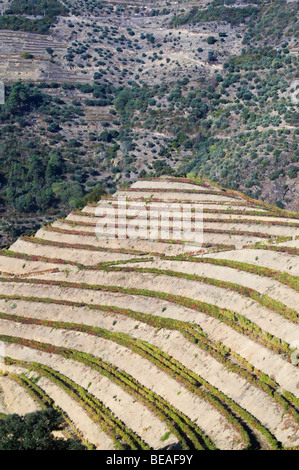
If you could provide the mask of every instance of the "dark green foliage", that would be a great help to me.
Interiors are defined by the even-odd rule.
[[[217,61],[217,57],[215,55],[214,51],[209,51],[208,56],[208,60],[209,62],[213,62]]]
[[[147,85],[141,87],[135,83],[133,86],[124,88],[116,92],[116,97],[114,101],[114,105],[116,110],[120,115],[124,123],[128,122],[128,119],[132,117],[135,111],[139,111],[145,113],[149,106],[151,100],[155,94],[153,90]]]

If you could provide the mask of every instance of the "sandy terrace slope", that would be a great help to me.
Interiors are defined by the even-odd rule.
[[[31,273],[32,274],[36,274],[41,272],[45,270],[50,271],[54,269],[61,269],[63,265],[52,263],[45,263],[41,261],[32,261],[21,259],[8,257],[0,255],[0,261],[2,274],[6,272],[20,276]]]
[[[196,396],[192,395],[187,389],[174,380],[167,374],[163,372],[140,356],[131,352],[131,351],[124,347],[102,338],[96,338],[84,333],[68,331],[60,329],[56,330],[54,335],[49,327],[19,324],[3,320],[1,323],[0,334],[6,334],[50,343],[59,346],[68,347],[89,353],[99,357],[103,360],[114,364],[120,369],[124,370],[146,386],[157,393],[178,409],[194,420],[195,418],[200,427],[209,435],[219,448],[225,449],[230,448],[238,448],[240,439],[237,434],[226,420],[209,404]],[[236,440],[238,443],[236,447]]]
[[[87,250],[60,247],[47,245],[45,246],[19,239],[11,246],[11,250],[17,253],[25,253],[30,255],[69,260],[73,262],[92,266],[102,262],[108,262],[112,261],[133,259],[143,257],[140,255],[136,256],[128,254],[118,253],[111,253],[102,251],[94,251],[90,252]]]
[[[290,427],[285,423],[290,417],[282,418],[282,410],[265,393],[246,383],[246,381],[235,374],[224,370],[222,365],[215,360],[210,358],[208,354],[198,349],[195,345],[191,345],[179,332],[170,332],[166,330],[161,330],[157,333],[154,328],[118,314],[112,316],[98,313],[90,312],[86,309],[75,308],[69,317],[69,321],[88,324],[128,334],[154,344],[181,362],[187,367],[201,375],[210,382],[214,384],[254,415],[274,432],[279,428],[278,434],[281,439],[287,439],[283,431],[284,426]],[[48,305],[38,304],[34,313],[30,312],[30,317],[59,321],[63,321],[65,306],[55,306],[54,315]],[[16,314],[28,313],[29,305],[23,301],[17,303],[17,307],[12,311]],[[114,326],[110,327],[113,319]],[[293,434],[292,439],[296,437]]]
[[[224,223],[216,222],[217,223],[206,222],[206,220],[203,224],[204,229],[230,230],[241,231],[248,231],[269,234],[270,237],[271,235],[278,236],[295,236],[298,232],[298,228],[289,227],[285,226],[271,226],[262,224],[261,226],[260,224],[237,222],[230,222],[228,221]]]
[[[183,261],[168,261],[156,260],[151,262],[130,263],[130,267],[153,268],[160,270],[168,270],[178,273],[180,272],[235,283],[236,272],[239,285],[253,289],[262,294],[267,295],[291,308],[296,309],[299,302],[299,293],[273,279],[259,276],[251,273],[240,272],[233,268]],[[264,329],[290,343],[299,337],[299,327],[266,308],[261,306],[254,301],[249,300],[240,294],[217,286],[203,285],[198,280],[198,285],[201,295],[196,297],[199,301],[207,301],[222,308],[233,310],[246,316]],[[70,281],[104,284],[105,272],[79,272],[76,267],[66,264],[45,263],[37,261],[25,261],[18,258],[0,257],[0,261],[5,269],[10,269],[11,273],[21,272],[29,276],[44,275],[54,277],[54,273],[46,274],[52,269],[58,270],[63,277]],[[169,291],[169,284],[180,287],[183,281],[176,278],[160,275],[160,279],[166,290],[173,293],[176,291]],[[156,274],[146,273],[136,273],[136,279],[139,286],[148,278],[153,279]],[[116,285],[118,285],[118,278],[122,279],[123,275],[115,273]],[[187,281],[192,287],[195,281]],[[128,273],[129,277],[134,277],[134,273]]]
[[[5,405],[4,398],[4,393],[0,385],[0,415],[3,414],[5,415],[8,414],[8,411]]]
[[[193,262],[163,259],[163,254],[171,255],[196,253],[196,247],[173,242],[171,234],[159,237],[167,240],[126,238],[113,238],[108,230],[106,238],[97,238],[94,224],[99,221],[97,205],[88,205],[79,212],[73,212],[68,217],[38,231],[36,237],[43,240],[43,244],[33,238],[19,239],[10,249],[16,253],[47,257],[47,261],[22,259],[0,255],[0,270],[3,276],[25,277],[21,282],[0,282],[0,312],[26,318],[84,324],[127,335],[155,346],[181,363],[183,367],[196,373],[257,418],[286,447],[299,446],[299,427],[294,418],[266,393],[241,376],[238,369],[232,373],[224,364],[190,341],[177,330],[155,327],[129,317],[120,312],[107,312],[99,306],[113,306],[164,318],[169,322],[178,320],[199,325],[212,341],[219,342],[233,350],[255,367],[277,382],[279,392],[287,390],[299,398],[299,369],[285,357],[264,346],[226,324],[206,313],[176,304],[174,300],[167,300],[141,295],[142,289],[185,297],[224,308],[243,315],[265,331],[291,344],[299,340],[299,326],[269,308],[233,290],[203,282],[170,275],[129,271],[130,267],[175,271],[227,282],[254,290],[294,310],[298,309],[298,295],[294,289],[272,277],[266,277],[234,268]],[[216,245],[223,252],[213,253],[214,247],[205,247],[196,255],[243,262],[294,275],[299,273],[297,257],[293,254],[265,250],[242,248],[257,242],[274,243],[259,235],[293,237],[289,242],[281,241],[282,246],[299,247],[296,238],[299,234],[298,220],[293,214],[280,211],[251,200],[237,193],[223,191],[209,182],[193,184],[191,180],[166,178],[140,181],[133,184],[133,190],[122,189],[109,198],[99,202],[99,207],[109,205],[117,208],[118,196],[125,197],[129,209],[139,210],[146,204],[158,210],[174,202],[185,202],[190,207],[203,202],[203,208],[210,211],[205,213],[203,244]],[[207,402],[188,389],[145,357],[116,342],[116,336],[108,339],[77,331],[11,321],[1,318],[0,323],[0,334],[20,337],[71,348],[97,356],[130,374],[142,384],[158,394],[198,424],[219,449],[239,449],[244,445],[240,435],[224,416]],[[176,442],[177,438],[170,434],[166,441],[161,440],[168,430],[167,426],[151,411],[122,388],[87,365],[66,359],[56,354],[50,354],[13,344],[5,343],[5,354],[13,358],[44,363],[59,371],[91,392],[131,429],[152,447],[157,449]],[[40,379],[39,384],[68,414],[82,434],[99,449],[113,449],[113,442],[74,400],[48,379]],[[73,265],[77,263],[90,267],[101,262],[130,262],[118,271],[84,269]],[[140,289],[133,294],[108,291],[113,287]],[[42,284],[51,280],[71,283],[69,287]],[[219,210],[243,210],[246,214],[219,213]],[[100,287],[91,289],[80,287],[79,282]],[[152,256],[152,261],[138,261],[142,257]],[[228,231],[233,233],[213,233],[213,230]],[[1,410],[6,408],[2,398]],[[15,368],[1,365],[11,371]],[[136,254],[124,251],[137,250]],[[89,304],[99,308],[88,308]]]
[[[185,250],[172,245],[168,246],[166,245],[168,244],[151,241],[143,240],[144,236],[138,239],[134,238],[120,241],[114,238],[104,238],[103,241],[96,238],[95,228],[86,226],[79,225],[75,226],[61,221],[57,221],[51,226],[61,229],[76,232],[86,232],[88,237],[92,237],[93,240],[84,242],[88,244],[92,243],[96,246],[120,247],[148,251],[159,251],[167,253],[172,252],[182,252]],[[229,244],[236,245],[236,247],[241,248],[247,244],[253,244],[261,241],[260,237],[235,234],[215,233],[209,233],[203,232],[203,243],[224,244]],[[42,229],[36,233],[39,238],[48,238],[47,230]],[[115,231],[107,230],[106,236],[114,236]],[[102,230],[97,232],[102,235]]]
[[[267,234],[269,238],[272,236],[295,236],[298,232],[298,228],[283,226],[272,226],[249,223],[240,223],[228,222],[222,223],[214,222],[212,223],[204,221],[202,225],[204,232],[204,237],[207,238],[215,235],[204,231],[206,230],[237,231],[245,231],[253,233],[248,236],[248,238],[259,238],[254,236],[255,233]],[[108,228],[106,233],[115,233],[111,231],[117,229],[117,220],[113,217],[106,217],[103,223],[101,219],[94,221],[98,226],[87,225],[93,221],[88,220],[76,223],[67,223],[73,219],[71,218],[64,221],[56,221],[51,225],[54,227],[77,231],[94,232],[101,233],[104,223],[108,223]],[[140,233],[140,237],[144,238],[143,231],[150,234],[150,227],[148,221],[140,221],[128,220],[127,224],[132,230],[132,237],[135,232]],[[156,224],[158,229],[159,227],[160,237],[163,238],[163,231],[168,232],[169,221],[165,221]],[[181,230],[181,221],[175,221],[170,225],[179,230]],[[237,236],[233,234],[220,234],[227,239],[231,236]],[[170,235],[164,236],[164,238],[171,238],[171,229],[170,231]]]
[[[287,241],[282,243],[283,246],[285,246],[299,248],[299,237],[298,239]]]
[[[14,344],[6,344],[7,355],[15,359],[37,362],[44,364],[58,371],[83,387],[99,399],[117,416],[121,419],[147,442],[155,448],[162,446],[160,438],[168,431],[168,427],[143,405],[131,396],[120,387],[95,371],[80,362],[65,359],[57,354],[50,354]],[[78,404],[73,413],[68,414],[70,417],[74,416],[76,425],[82,430],[87,437],[89,433],[88,429],[91,428],[92,432],[96,435],[99,442],[89,438],[91,441],[105,449],[108,444],[108,449],[113,447],[110,437],[105,435],[94,422],[87,416],[85,411],[81,410],[78,414]],[[65,396],[63,402],[59,405],[64,410],[68,400],[68,396]],[[172,434],[166,442],[166,445],[177,440]],[[74,400],[70,402],[76,404]],[[103,442],[106,447],[102,447]],[[106,439],[101,443],[103,438]]]
[[[207,212],[203,207],[203,219],[209,219],[224,220],[229,223],[233,218],[233,223],[241,222],[249,224],[247,225],[252,225],[252,221],[264,222],[262,226],[267,229],[268,227],[268,222],[277,222],[280,224],[285,225],[293,223],[299,224],[298,219],[287,218],[277,217],[267,215],[261,216],[263,215],[237,214],[230,214],[214,212]],[[99,205],[99,210],[94,213],[88,214],[88,212],[82,210],[80,214],[78,213],[70,213],[66,218],[66,220],[81,221],[97,223],[99,221],[100,211],[102,206]],[[134,211],[133,207],[128,209],[128,212],[132,211],[132,213],[136,212],[136,218],[140,216],[139,211],[141,212],[142,207],[141,205],[139,210],[137,207]],[[114,216],[117,217],[118,213],[117,207],[115,209]],[[150,217],[150,210],[147,215],[148,221]],[[197,216],[197,220],[202,217]],[[120,210],[120,216],[122,213]],[[163,214],[162,210],[160,214]],[[154,205],[153,208],[154,211]]]
[[[78,243],[84,245],[92,245],[95,247],[113,249],[126,249],[142,251],[145,253],[150,252],[166,253],[170,255],[175,255],[185,253],[186,249],[181,245],[175,245],[168,243],[159,242],[144,240],[130,240],[132,239],[121,240],[113,238],[98,240],[95,236],[89,237],[89,236],[59,232],[50,231],[45,229],[41,229],[36,233],[37,238],[41,238],[44,240],[55,241],[63,243]],[[244,242],[248,242],[248,239],[244,238]],[[72,229],[69,225],[68,229]],[[232,244],[231,240],[230,244]]]
[[[15,381],[10,378],[6,376],[0,376],[0,390],[3,394],[3,399],[7,414],[15,414],[23,415],[40,410],[41,410],[41,406],[34,399],[24,388]]]
[[[247,211],[256,211],[257,207],[251,207],[244,204],[242,205],[235,205],[232,203],[214,204],[211,202],[209,203],[202,203],[203,209],[220,210],[227,210],[227,209]],[[102,199],[96,206],[88,205],[83,208],[81,212],[96,213],[98,207],[100,207],[103,205],[107,205],[108,201]],[[149,204],[144,201],[131,201],[127,197],[127,202],[128,208],[135,209],[142,208],[148,206]],[[153,208],[154,209],[162,209],[165,204],[164,202],[158,203],[160,202],[154,202],[150,204]],[[110,205],[117,208],[118,206],[117,200],[113,202],[113,204],[110,200]],[[258,209],[260,211],[264,211],[262,209]]]
[[[199,185],[195,185],[191,183],[180,183],[178,182],[174,183],[170,181],[148,181],[144,180],[142,181],[138,181],[132,184],[130,188],[152,189],[178,189],[182,190],[187,189],[206,191],[208,191],[213,188],[210,188],[205,186]]]
[[[100,430],[99,426],[94,421],[93,422],[80,405],[58,386],[48,379],[44,377],[41,377],[38,382],[38,386],[48,395],[54,400],[56,405],[60,407],[68,416],[77,428],[89,442],[95,445],[98,450],[113,450],[114,446],[110,437]],[[24,360],[26,357],[26,349],[30,354],[30,358],[27,352],[28,360],[32,360],[47,365],[47,361],[53,367],[52,355],[48,361],[45,360],[46,353],[37,352],[32,350],[15,345],[7,344],[6,347],[9,354],[15,359],[19,359]],[[29,372],[28,369],[23,369],[20,367],[2,365],[1,369],[5,372],[11,373],[11,372],[19,374],[23,373],[31,377],[36,375]],[[25,400],[22,400],[23,414],[27,413],[27,404]]]
[[[299,276],[299,266],[298,262],[297,257],[286,253],[272,252],[268,250],[266,251],[256,249],[247,249],[245,248],[241,250],[236,250],[223,252],[219,253],[204,255],[202,256],[210,258],[231,260],[251,264],[285,272],[287,272],[292,275]]]
[[[231,219],[237,220],[246,223],[247,220],[252,221],[252,220],[257,221],[261,221],[266,222],[262,225],[266,228],[268,228],[267,222],[278,222],[282,224],[294,223],[299,224],[298,219],[293,218],[281,217],[277,217],[269,215],[260,215],[252,214],[254,215],[246,214],[236,214],[214,213],[207,212],[206,213],[204,209],[203,214],[204,218],[221,219],[225,219],[229,221]],[[260,209],[257,210],[260,212]]]
[[[114,446],[112,439],[103,432],[101,432],[99,426],[90,419],[79,404],[74,400],[60,387],[44,377],[39,380],[38,384],[55,402],[58,406],[66,412],[73,422],[78,430],[79,430],[90,443],[94,444],[97,450],[113,450]],[[35,359],[40,362],[40,356]]]
[[[146,191],[130,191],[130,192],[123,190],[115,193],[114,197],[127,197],[131,199],[154,198],[162,198],[166,201],[176,200],[184,202],[185,201],[191,201],[195,203],[197,202],[199,203],[203,201],[209,201],[213,202],[217,201],[222,202],[234,202],[235,199],[225,196],[218,194],[217,195],[206,193],[208,194],[202,194],[178,192],[157,192],[159,191],[151,192],[150,190]]]
[[[155,283],[155,290],[172,294],[190,297],[200,301],[209,302],[224,308],[230,308],[234,311],[238,311],[238,308],[242,309],[245,305],[249,309],[254,302],[249,299],[244,299],[238,294],[229,292],[217,287],[204,285],[197,282],[188,280],[171,278],[161,275],[159,278],[159,284]],[[70,282],[85,282],[89,284],[96,284],[100,285],[129,287],[152,290],[153,282],[156,276],[152,274],[129,273],[83,272],[81,271],[75,274],[69,272],[67,280]],[[295,384],[299,381],[299,370],[295,369],[292,365],[284,363],[279,357],[275,357],[274,364],[267,370],[269,375],[276,372],[275,365],[280,366],[289,371],[287,375],[292,375],[291,385],[293,383],[292,388],[297,392]],[[255,309],[252,309],[252,315],[256,315],[254,319],[259,326],[263,328],[263,318],[259,318],[259,315],[255,313]],[[65,275],[62,273],[53,273],[50,278],[56,280],[65,280]],[[41,274],[38,279],[49,279],[49,276]],[[287,387],[287,379],[283,386]],[[246,316],[246,311],[241,313]],[[94,291],[91,298],[94,298]]]
[[[117,306],[123,308],[130,308],[145,313],[150,313],[165,317],[169,317],[185,321],[193,322],[199,324],[210,337],[216,341],[221,341],[245,358],[254,366],[271,376],[286,389],[299,396],[298,387],[298,379],[297,374],[298,370],[271,351],[236,331],[222,322],[203,313],[180,307],[167,301],[157,299],[147,298],[143,296],[130,296],[123,294],[119,294],[108,292],[99,292],[70,288],[62,288],[55,286],[43,286],[23,284],[15,284],[11,283],[6,285],[0,284],[0,294],[15,295],[33,296],[78,302],[83,302],[91,304]],[[16,302],[12,301],[12,309]]]
[[[53,279],[58,281],[79,282],[96,285],[105,285],[127,287],[152,290],[153,283],[158,280],[158,285],[155,285],[155,290],[157,291],[191,298],[242,314],[257,324],[263,329],[287,341],[293,341],[298,339],[298,328],[291,323],[286,321],[279,315],[260,305],[251,299],[243,296],[236,292],[216,286],[206,284],[196,281],[168,276],[161,274],[157,279],[157,274],[151,273],[124,272],[82,271],[74,270],[77,268],[69,267],[67,274],[64,271],[47,274],[41,272],[38,276],[39,279]],[[296,308],[296,303],[295,299],[298,294],[294,293],[284,286],[279,286],[282,293],[280,300],[286,304],[289,308]]]
[[[259,231],[266,233],[277,235],[288,236],[297,235],[299,226],[298,220],[294,219],[272,218],[274,222],[278,222],[278,224],[272,226],[266,222],[271,222],[271,217],[267,217],[233,214],[203,213],[203,217],[198,213],[193,223],[201,221],[204,228],[213,228],[229,230],[244,230]],[[126,211],[129,217],[131,214],[131,219],[128,219],[127,223],[136,222],[142,227],[146,226],[152,221],[157,221],[159,227],[164,227],[168,224],[175,227],[181,227],[181,214],[179,213],[176,215],[174,220],[163,219],[163,213],[152,215],[132,210],[130,215],[130,210]],[[124,213],[117,211],[110,213],[110,207],[109,212],[100,214],[100,209],[95,216],[73,213],[69,214],[65,220],[86,224],[96,224],[101,223],[103,216],[107,222],[120,220],[124,220]],[[293,227],[287,223],[291,224],[294,223],[298,224],[298,227]],[[161,218],[158,223],[160,216]]]
[[[251,363],[269,373],[273,372],[273,377],[279,382],[281,375],[285,376],[285,370],[283,367],[283,361],[280,361],[280,365],[276,364],[269,371],[269,366],[273,366],[273,361],[275,355],[243,336],[233,331],[227,334],[227,330],[230,330],[230,328],[213,319],[208,319],[208,322],[198,322],[204,327],[208,324],[210,324],[209,334],[214,332],[215,339],[222,340],[226,344],[234,347],[235,350],[251,361]],[[241,399],[240,405],[244,406],[244,400],[246,404],[246,396],[238,390],[235,386],[231,387],[234,383],[231,379],[233,374],[229,373],[228,378],[228,384],[229,388],[222,390],[229,393],[233,392],[233,396],[238,403]],[[202,361],[198,362],[201,367],[199,372],[213,383],[219,388],[222,389],[222,384],[219,384],[219,378],[212,373],[212,377],[203,370],[202,369]],[[51,292],[43,292],[46,296],[50,294],[51,298],[55,298],[53,290],[59,290],[56,288],[51,288]],[[207,356],[206,367],[210,370],[211,358]],[[257,409],[264,418],[264,408],[258,405]],[[296,392],[296,379],[293,388],[289,381],[288,388]],[[107,304],[116,304],[115,298],[116,294],[108,294],[115,296]],[[199,318],[205,316],[199,312],[190,312],[196,314]],[[72,292],[70,292],[69,298],[77,300]],[[146,303],[146,301],[152,301],[152,299],[144,299],[145,303],[145,310],[148,310]],[[63,290],[63,298],[67,297],[66,293],[67,289]],[[42,287],[35,290],[35,294],[39,294],[38,290],[42,291]],[[190,321],[192,318],[185,318],[186,314],[182,319]],[[99,303],[104,303],[102,298],[98,299]],[[125,306],[128,305],[128,301],[124,300]],[[163,302],[164,309],[168,302]],[[93,297],[99,293],[91,293]],[[253,402],[256,406],[258,402],[254,400]],[[158,309],[157,302],[154,308]],[[248,388],[248,383],[245,387],[246,391]],[[19,288],[14,291],[19,293]],[[25,292],[30,296],[31,292]],[[82,300],[82,295],[78,297]],[[221,364],[218,369],[222,369]],[[182,310],[186,312],[187,308]],[[195,353],[198,354],[198,348]],[[92,299],[84,299],[91,301]],[[171,305],[167,308],[171,309]],[[185,356],[189,357],[189,353]],[[141,310],[140,306],[137,307]]]

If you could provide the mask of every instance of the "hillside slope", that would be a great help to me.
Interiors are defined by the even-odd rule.
[[[48,406],[57,406],[65,420],[65,432],[77,435],[88,448],[105,449],[270,449],[299,447],[299,370],[296,364],[299,333],[298,292],[299,214],[284,211],[230,190],[226,190],[207,180],[168,177],[139,180],[130,187],[114,194],[41,228],[34,236],[22,236],[10,248],[0,253],[0,346],[6,362],[0,364],[0,412],[5,415],[14,411],[22,414]],[[190,225],[203,221],[203,239],[200,245],[183,238],[178,217],[168,223],[166,215],[171,208],[180,213],[192,207]],[[148,225],[159,230],[154,239],[148,231]],[[204,209],[202,218],[198,204]],[[104,219],[107,227],[100,226]]]
[[[298,105],[298,2],[282,0],[247,0],[219,0],[195,2],[191,0],[172,2],[156,0],[131,4],[125,0],[100,2],[95,0],[71,1],[45,0],[41,3],[34,0],[13,0],[2,3],[0,21],[0,75],[6,86],[6,105],[0,107],[0,191],[1,213],[0,246],[7,246],[25,231],[34,231],[43,223],[78,207],[84,195],[99,185],[105,185],[110,193],[122,185],[130,185],[140,177],[164,175],[206,177],[222,185],[286,209],[297,211],[299,202]]]

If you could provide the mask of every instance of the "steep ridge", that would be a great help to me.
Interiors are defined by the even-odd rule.
[[[59,407],[70,427],[88,448],[105,449],[274,449],[299,447],[299,372],[296,362],[299,345],[298,282],[298,262],[299,214],[288,212],[221,187],[209,181],[167,177],[141,180],[100,201],[42,228],[33,236],[23,236],[0,254],[0,346],[5,359],[1,364],[0,388],[6,404],[12,381],[17,381],[15,408],[20,408],[20,397],[23,393],[21,412],[26,413],[28,404],[39,409],[41,401]],[[1,406],[4,415],[8,407]]]

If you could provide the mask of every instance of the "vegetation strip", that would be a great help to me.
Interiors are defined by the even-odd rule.
[[[260,232],[240,231],[235,230],[213,229],[204,229],[202,233],[209,233],[222,234],[253,237],[262,238],[266,238],[270,240],[288,241],[293,239],[291,237],[282,237],[277,235],[273,235]],[[84,236],[89,236],[96,237],[96,232],[81,231],[65,229],[57,227],[49,226],[43,226],[44,230],[68,234]],[[154,242],[162,242],[174,244],[187,244],[189,243],[180,240],[158,239]],[[62,222],[72,226],[86,226],[86,224],[82,224],[75,222],[74,224],[70,221],[64,220]],[[115,224],[115,228],[125,227],[122,225]],[[118,237],[116,233],[113,239],[117,239]],[[139,239],[144,240],[143,237]],[[129,239],[127,234],[127,239]]]
[[[30,395],[36,401],[37,401],[42,408],[45,409],[49,407],[53,407],[54,402],[50,396],[45,393],[37,384],[34,380],[27,377],[23,374],[19,375],[11,373],[0,373],[0,375],[7,376],[12,380],[13,380],[23,387]]]

